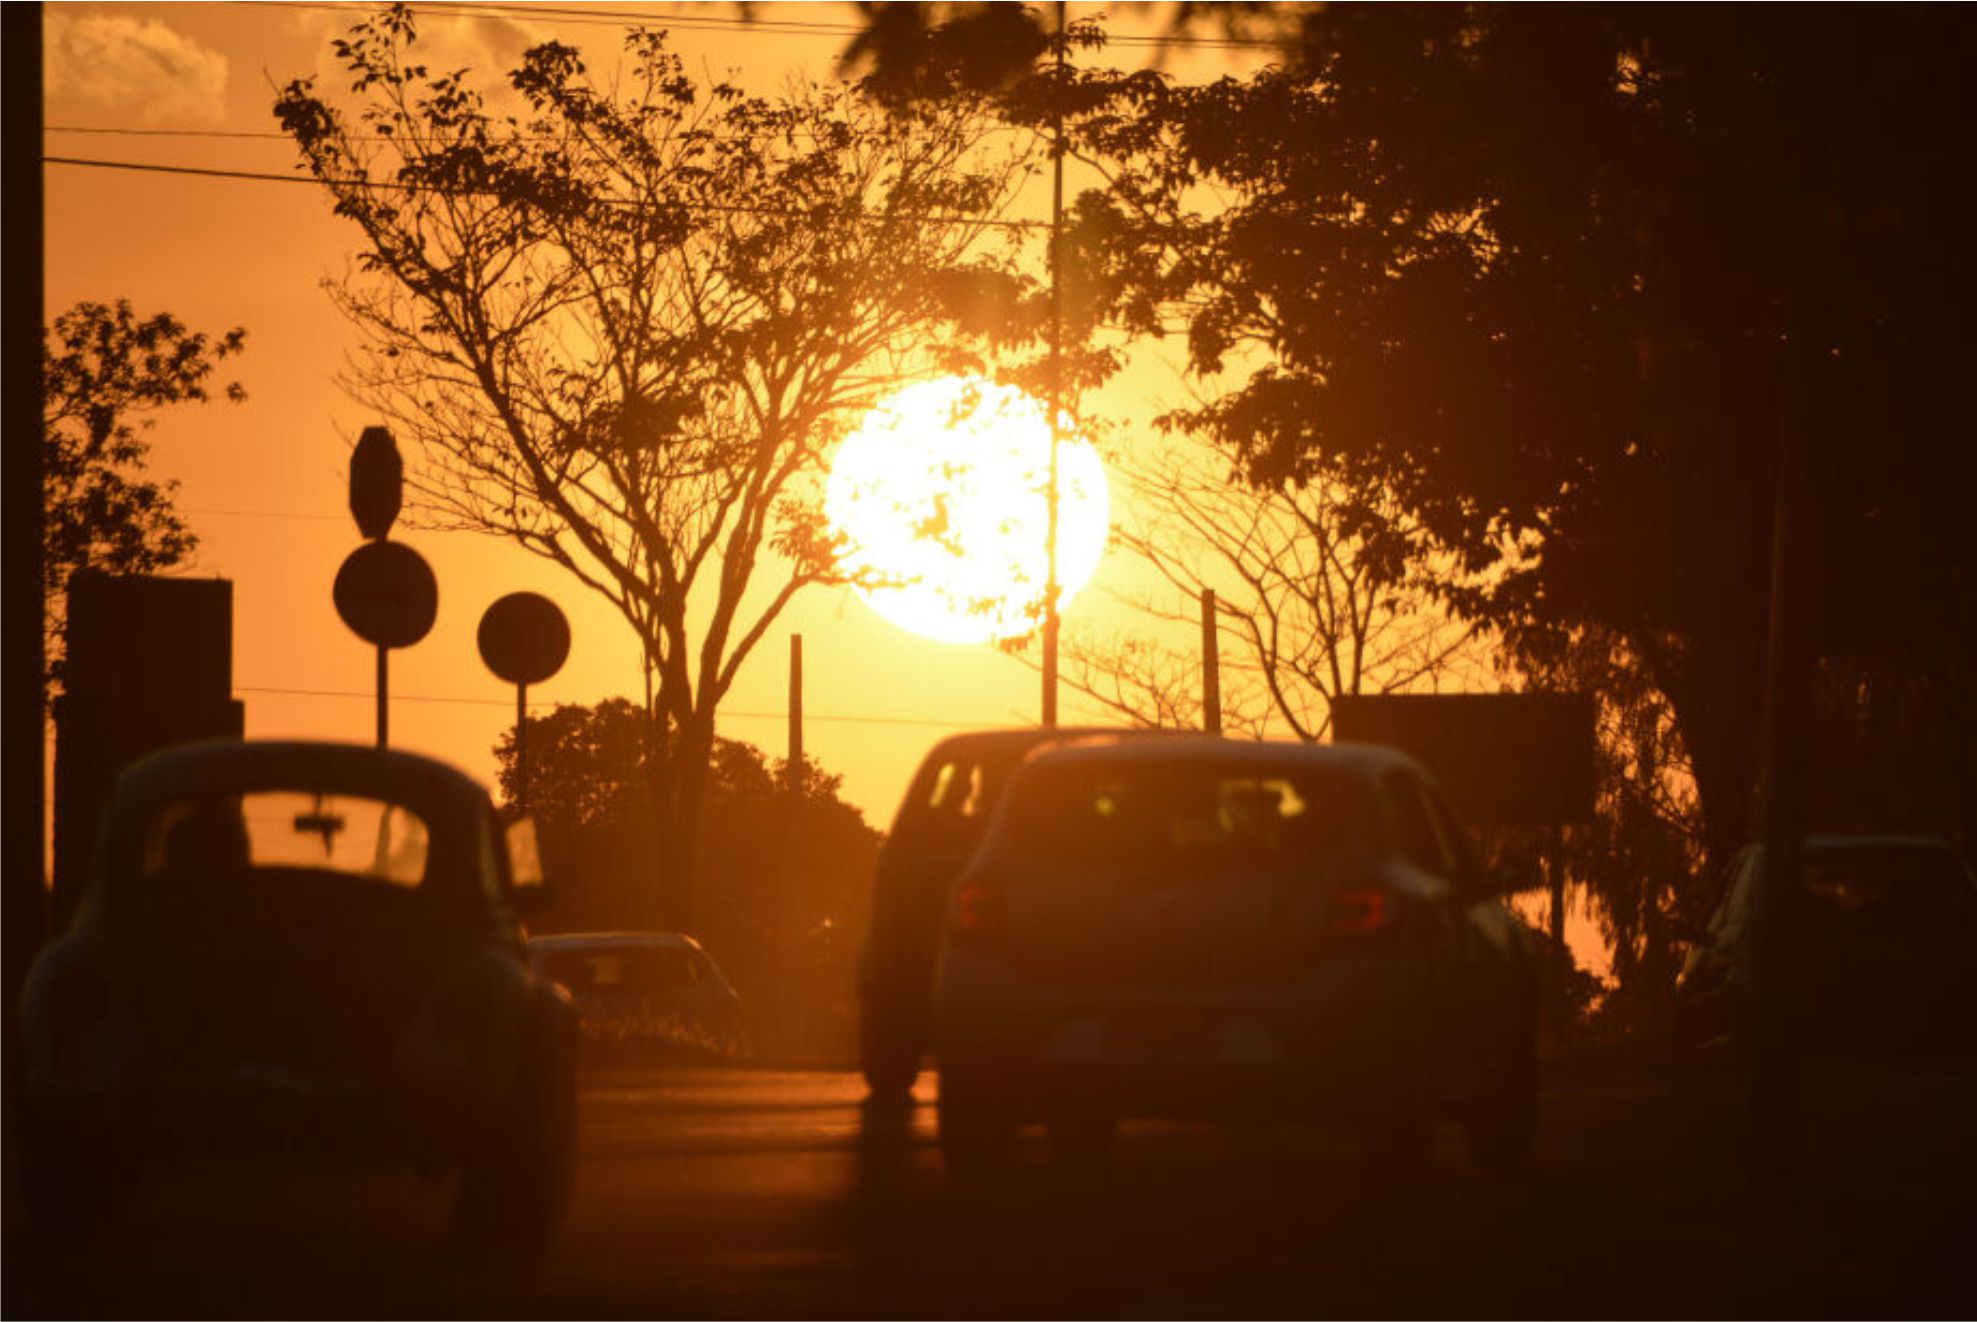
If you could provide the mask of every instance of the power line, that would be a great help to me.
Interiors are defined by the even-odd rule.
[[[442,196],[499,198],[503,195],[491,189],[465,189],[437,185],[348,178],[323,179],[267,172],[95,158],[43,155],[40,159],[45,164],[202,178],[308,185],[314,187],[342,187],[436,194]],[[882,223],[893,222],[924,224],[970,223],[988,227],[1016,230],[1048,230],[1049,222],[959,214],[949,217],[926,215],[882,215],[858,210],[852,218]],[[668,201],[662,205],[691,212],[748,215],[795,220],[811,219],[811,213],[743,204]],[[606,205],[633,207],[644,204],[630,199],[603,199]]]
[[[409,7],[447,17],[515,17],[623,27],[675,27],[695,31],[723,31],[738,35],[788,35],[845,38],[862,35],[866,29],[856,24],[779,18],[727,16],[670,12],[650,13],[594,7],[465,0],[430,0]],[[1146,36],[1131,34],[1107,34],[1104,44],[1143,48],[1280,49],[1280,43],[1261,39],[1232,37]],[[378,4],[279,0],[231,0],[242,7],[316,10],[332,12],[380,12],[386,7]]]
[[[805,708],[805,720],[837,723],[903,726],[949,729],[978,728],[980,723],[910,717],[893,717],[868,714],[818,713]],[[264,686],[234,685],[236,693],[363,700],[367,702],[375,701],[376,693],[350,690],[333,690]],[[439,704],[495,706],[511,709],[514,704],[508,699],[445,695],[402,694],[393,692],[390,700]],[[740,719],[787,720],[788,712],[719,709],[716,716]],[[552,709],[563,704],[547,700],[529,702],[530,709]]]

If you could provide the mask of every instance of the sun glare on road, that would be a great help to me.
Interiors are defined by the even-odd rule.
[[[1047,574],[1049,421],[1043,404],[1019,389],[981,379],[947,378],[906,387],[879,406],[841,446],[830,468],[825,510],[832,527],[847,539],[841,563],[876,612],[899,626],[942,642],[977,643],[1023,635],[1040,625]],[[1108,494],[1103,462],[1089,442],[1066,436],[1059,445],[1060,534],[1060,610],[1089,579],[1099,563],[1108,533]]]

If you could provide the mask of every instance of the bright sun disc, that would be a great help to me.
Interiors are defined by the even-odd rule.
[[[847,540],[839,562],[874,610],[895,624],[936,640],[968,644],[1019,636],[1039,627],[1047,575],[1049,420],[1042,404],[1019,389],[981,379],[949,378],[906,387],[875,409],[838,449],[826,485],[825,513],[833,528]],[[1060,611],[1095,572],[1109,532],[1107,486],[1103,463],[1090,443],[1066,435],[1058,446]]]

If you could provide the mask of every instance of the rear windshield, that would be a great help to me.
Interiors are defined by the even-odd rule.
[[[424,818],[404,805],[370,797],[285,790],[266,790],[240,794],[189,798],[167,804],[149,818],[142,833],[141,872],[149,878],[202,877],[264,869],[311,869],[403,887],[417,887],[426,877],[430,838]]]
[[[979,840],[1013,766],[1027,749],[1018,747],[986,757],[977,752],[954,752],[923,771],[910,789],[895,826],[893,837],[896,848],[943,853],[970,850]]]
[[[1366,788],[1356,777],[1307,767],[1280,768],[1139,762],[1110,764],[1082,762],[1035,768],[1018,783],[1007,826],[1012,842],[1024,851],[1058,861],[1090,866],[1136,868],[1181,861],[1191,865],[1295,872],[1346,847],[1366,800]]]
[[[656,993],[690,988],[703,979],[699,959],[695,951],[677,947],[625,947],[610,949],[551,952],[539,962],[543,972],[577,996],[594,993]]]

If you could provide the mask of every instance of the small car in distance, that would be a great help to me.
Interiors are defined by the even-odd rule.
[[[1796,949],[1788,952],[1791,1008],[1800,1047],[1811,1049],[1977,1048],[1977,884],[1962,859],[1940,838],[1888,836],[1809,837],[1804,844]],[[1736,1041],[1743,1033],[1750,1007],[1753,943],[1765,849],[1757,843],[1740,850],[1728,868],[1722,897],[1689,951],[1676,986],[1677,1035],[1691,1047]]]
[[[1043,1121],[1058,1147],[1087,1152],[1104,1144],[1119,1118],[1341,1122],[1357,1127],[1373,1160],[1408,1167],[1425,1157],[1434,1117],[1461,1120],[1473,1158],[1488,1169],[1512,1169],[1530,1156],[1535,1118],[1535,975],[1525,931],[1475,869],[1460,831],[1421,768],[1392,749],[1177,738],[1155,741],[1088,740],[1040,749],[1023,762],[949,902],[934,1001],[941,1150],[961,1171],[995,1166],[1019,1126]]]
[[[76,921],[32,966],[21,1009],[26,1086],[19,1115],[20,1175],[30,1214],[70,1233],[108,1220],[148,1158],[184,1151],[316,1151],[343,1161],[385,1160],[458,1177],[454,1222],[462,1247],[512,1257],[545,1249],[569,1194],[575,1165],[575,1018],[566,994],[528,966],[518,914],[544,892],[526,872],[535,855],[527,821],[503,830],[485,789],[450,766],[400,751],[321,743],[213,741],[164,750],[129,767],[115,784]]]
[[[530,957],[536,971],[566,988],[577,1009],[585,1059],[597,1063],[672,1056],[736,1059],[749,1053],[741,999],[697,940],[683,933],[649,932],[546,934],[529,940]]]

